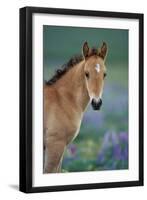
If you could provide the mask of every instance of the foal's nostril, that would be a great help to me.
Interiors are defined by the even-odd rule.
[[[102,99],[100,98],[98,102],[101,106],[102,104]]]
[[[100,100],[97,102],[97,104],[99,107],[100,108],[102,104],[102,99],[98,99]]]

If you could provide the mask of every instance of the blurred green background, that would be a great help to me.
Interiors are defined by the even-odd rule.
[[[107,74],[103,95],[103,106],[99,112],[94,112],[90,105],[84,116],[79,134],[72,144],[69,145],[64,157],[63,163],[62,172],[87,171],[100,170],[127,169],[128,167],[128,30],[114,29],[87,28],[73,27],[47,26],[43,25],[43,62],[44,80],[49,80],[53,75],[56,69],[60,68],[64,64],[73,56],[82,53],[82,45],[86,40],[88,42],[90,47],[100,47],[100,46],[104,40],[108,45],[109,50],[106,62]]]

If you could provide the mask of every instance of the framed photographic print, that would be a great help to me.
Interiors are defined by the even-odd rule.
[[[143,14],[80,10],[75,10],[50,8],[26,7],[20,9],[20,191],[27,192],[46,192],[68,190],[107,188],[130,186],[139,186],[143,185]]]

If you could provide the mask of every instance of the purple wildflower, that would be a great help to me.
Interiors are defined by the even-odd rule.
[[[71,156],[75,156],[76,152],[77,152],[77,148],[76,145],[72,144],[71,143],[68,147],[68,150],[71,155]]]
[[[117,144],[113,146],[113,155],[115,159],[120,160],[122,155],[122,153],[121,148],[119,144]]]
[[[103,142],[100,150],[98,154],[97,160],[97,164],[104,167],[102,168],[104,169],[120,169],[126,167],[128,162],[128,136],[126,132],[122,132],[118,133],[114,132],[107,132],[104,136]]]
[[[125,132],[120,132],[119,137],[119,138],[121,142],[125,142],[128,143],[128,134]]]

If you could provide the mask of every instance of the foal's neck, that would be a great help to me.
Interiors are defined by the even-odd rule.
[[[88,104],[90,99],[88,93],[85,80],[84,69],[84,61],[82,61],[75,66],[70,69],[62,78],[57,81],[56,86],[57,87],[59,92],[63,95],[71,100],[74,105],[75,103],[75,107],[78,108],[79,112],[84,112]]]

